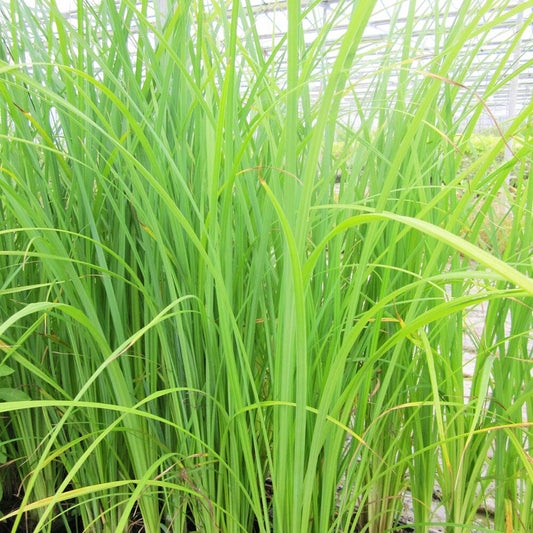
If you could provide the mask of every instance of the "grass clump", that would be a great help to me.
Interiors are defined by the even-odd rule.
[[[155,3],[105,0],[95,5],[79,1],[76,17],[67,21],[54,2],[41,0],[33,10],[17,2],[1,4],[0,77],[0,209],[4,218],[0,233],[1,448],[3,487],[0,522],[12,531],[118,531],[305,532],[392,531],[399,526],[403,500],[411,494],[416,531],[441,523],[448,531],[473,529],[489,496],[496,506],[490,527],[497,531],[532,531],[531,395],[531,245],[533,188],[525,173],[532,156],[530,139],[517,144],[511,160],[497,161],[509,138],[522,135],[533,105],[521,109],[491,147],[461,170],[462,157],[488,96],[521,73],[506,60],[519,45],[520,28],[503,58],[494,58],[481,99],[464,87],[475,52],[495,28],[524,12],[524,30],[532,20],[527,5],[508,10],[505,2],[463,2],[453,20],[437,16],[452,6],[439,1],[431,12],[415,1],[395,5],[386,43],[363,38],[376,1],[332,3],[311,43],[303,37],[307,22],[321,2],[287,4],[288,31],[264,46],[251,2],[169,2],[168,14],[155,11]],[[486,310],[482,331],[475,331],[476,367],[471,385],[464,380],[463,359],[467,311],[482,304]],[[516,176],[515,194],[508,198],[509,225],[503,239],[486,229],[499,194],[510,175]],[[348,127],[343,105],[360,83],[359,68],[372,65],[369,95],[353,104],[357,119]],[[423,35],[435,32],[433,54],[420,58]],[[445,519],[434,514],[433,492],[438,486]],[[340,21],[348,28],[340,38],[333,29]],[[320,99],[312,96],[317,80],[321,83]]]

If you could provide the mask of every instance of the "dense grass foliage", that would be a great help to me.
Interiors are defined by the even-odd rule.
[[[333,2],[312,42],[304,40],[304,18],[319,2],[288,1],[288,32],[264,54],[253,12],[246,0],[213,3],[208,9],[202,0],[170,2],[169,17],[152,16],[153,2],[102,0],[96,8],[80,0],[76,18],[67,21],[53,1],[39,0],[33,9],[15,1],[0,6],[0,350],[0,525],[10,531],[172,531],[309,533],[394,531],[406,497],[412,497],[416,532],[440,522],[449,531],[471,531],[490,497],[494,500],[493,522],[479,524],[478,531],[533,532],[533,467],[530,453],[533,388],[531,376],[533,186],[529,177],[533,144],[531,103],[506,124],[497,124],[489,146],[482,150],[473,135],[479,116],[491,113],[484,101],[520,74],[512,63],[522,34],[531,22],[531,1],[509,10],[505,1],[463,1],[450,28],[439,15],[452,9],[449,2],[407,2],[395,5],[388,42],[361,40],[376,1]],[[513,21],[520,10],[525,14],[500,63],[486,65],[487,88],[463,87],[473,60],[494,27]],[[348,128],[342,100],[354,95],[360,66],[378,49],[382,63],[373,65],[371,91]],[[476,350],[471,391],[464,377],[464,343],[470,334]],[[469,312],[478,305],[485,314],[482,334],[469,327]],[[436,32],[432,56],[418,54],[424,35]],[[443,523],[431,511],[435,486],[447,519]],[[332,44],[332,27],[345,16],[347,31]],[[311,97],[317,81],[321,83],[320,99]],[[323,61],[333,45],[335,61]]]

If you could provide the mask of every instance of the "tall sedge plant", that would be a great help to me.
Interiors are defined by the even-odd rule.
[[[400,528],[403,503],[410,499],[417,532],[439,524],[434,493],[439,492],[447,530],[530,531],[533,475],[528,448],[531,437],[531,241],[533,190],[528,178],[532,149],[529,125],[533,104],[522,108],[508,124],[496,124],[499,143],[474,160],[463,155],[489,97],[517,79],[522,68],[509,64],[531,19],[533,3],[463,1],[452,19],[453,3],[405,1],[390,8],[391,30],[384,43],[365,39],[365,30],[380,2],[288,2],[287,31],[266,41],[253,2],[170,2],[164,14],[153,1],[78,2],[75,18],[66,19],[54,1],[39,0],[33,10],[18,2],[1,3],[0,78],[1,281],[0,286],[0,411],[5,422],[0,432],[1,482],[0,521],[12,531],[49,531],[60,525],[71,531],[202,531],[381,532]],[[493,30],[517,19],[524,21],[500,58],[477,64],[477,54]],[[463,375],[465,336],[472,336],[477,359],[470,389]],[[486,311],[483,332],[469,330],[469,310],[481,306]],[[485,73],[483,89],[468,77],[474,65]],[[313,18],[322,23],[310,41],[306,21]],[[369,93],[361,99],[362,72],[371,79]],[[428,35],[435,35],[430,56],[420,52]],[[507,161],[499,156],[512,142],[513,153]]]

